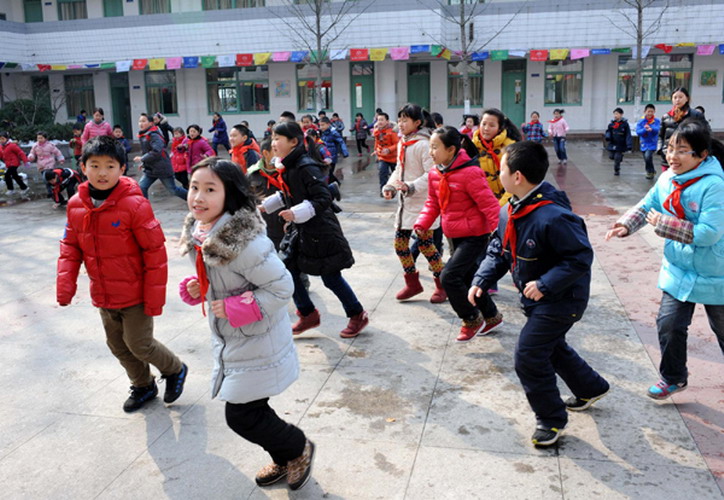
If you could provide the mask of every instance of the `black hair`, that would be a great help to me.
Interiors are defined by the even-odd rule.
[[[320,110],[318,114],[319,117],[326,117],[326,111],[322,110]]]
[[[320,118],[320,123],[324,123],[331,124],[331,120],[326,116],[322,116],[324,117]]]
[[[702,115],[705,115],[705,108],[702,106],[697,106],[696,105],[695,110],[699,111]]]
[[[1,131],[3,132],[0,132],[0,137],[10,140],[10,136],[9,132],[5,131]]]
[[[36,137],[38,135],[42,136],[46,139],[48,139],[48,133],[45,131],[41,130],[36,133]]]
[[[260,149],[260,151],[271,151],[272,147],[272,141],[271,137],[266,137],[268,138],[263,139],[259,145]]]
[[[466,114],[468,115],[463,115],[463,124],[462,122],[463,126],[468,118],[472,118],[473,120],[474,125],[477,126],[479,125],[480,121],[478,116],[474,114]]]
[[[531,113],[531,117],[534,114],[538,116],[540,119],[540,113],[537,111],[532,111]]]
[[[436,127],[441,126],[444,124],[444,120],[441,114],[437,112],[434,112],[430,115],[433,122]]]
[[[565,110],[562,108],[559,109],[557,108],[553,110],[553,113],[555,113],[557,112],[562,115],[565,113]]]
[[[300,145],[304,143],[304,134],[299,124],[295,121],[278,123],[274,126],[273,133],[287,138],[288,139],[296,139]]]
[[[655,105],[651,103],[649,103],[645,106],[645,110],[649,109],[653,109],[655,112]]]
[[[77,130],[83,130],[83,125],[79,123],[75,122],[77,123],[73,124],[72,128],[74,131]]]
[[[248,128],[249,128],[249,125],[248,121],[244,120],[243,120],[239,123],[242,125]]]
[[[185,135],[183,128],[179,127],[175,127],[173,130],[173,132],[174,134],[178,132],[179,133],[182,135]]]
[[[87,111],[85,109],[81,109],[79,113],[80,114],[87,114]]]
[[[523,175],[528,182],[537,185],[543,181],[547,172],[549,166],[548,155],[544,146],[538,142],[530,141],[520,141],[507,146],[504,152],[507,156],[507,162],[508,168],[511,174],[518,171]]]
[[[323,156],[321,152],[321,145],[316,142],[316,140],[319,136],[317,131],[313,128],[306,131],[304,140],[304,144],[306,148],[307,153],[310,157],[321,165],[324,165],[324,161]]]
[[[225,193],[224,206],[224,211],[232,215],[237,211],[243,209],[247,210],[251,212],[255,212],[257,203],[256,197],[252,191],[248,181],[241,169],[237,164],[229,160],[219,158],[214,156],[206,158],[192,167],[191,176],[198,170],[202,168],[207,168],[220,178],[224,186]]]
[[[382,113],[382,109],[378,107],[377,109],[376,107],[375,114],[380,114]]]
[[[113,127],[114,131],[116,129],[121,129],[122,131],[122,128],[120,124],[115,124]]]
[[[420,121],[421,123],[420,128],[428,128],[433,129],[435,125],[429,112],[417,104],[407,103],[398,111],[398,118],[403,117],[407,117],[414,121]]]
[[[44,171],[43,175],[44,179],[48,182],[52,180],[57,178],[58,176],[56,169],[49,169]]]
[[[216,112],[214,112],[212,116],[217,116],[220,120],[222,117],[222,115],[220,113]]]
[[[339,118],[338,112],[337,114],[336,112],[332,114],[332,117],[336,117]]]
[[[356,113],[355,117],[359,117],[363,119],[364,119],[363,113],[359,112],[357,113]]]
[[[95,107],[93,113],[94,115],[97,112],[104,116],[104,112],[103,108],[99,107]]]
[[[624,110],[622,108],[618,107],[613,110],[614,113],[618,113],[622,115],[624,114]]]
[[[314,120],[311,114],[306,114],[301,117],[301,119],[302,121],[306,119],[307,119],[312,122],[314,121]]]
[[[517,142],[522,140],[522,135],[518,129],[502,111],[496,108],[487,108],[481,113],[481,117],[487,114],[493,116],[495,116],[498,121],[500,131],[499,133],[505,130],[508,138]]]
[[[236,129],[241,135],[249,137],[250,135],[250,131],[248,127],[242,124],[237,124],[232,127],[232,128]]]
[[[437,135],[440,140],[446,148],[455,147],[455,151],[456,155],[463,148],[472,159],[478,155],[478,150],[470,138],[465,134],[460,133],[455,127],[449,126],[444,126],[434,130],[433,134]]]
[[[142,116],[146,118],[147,120],[147,121],[151,122],[154,121],[150,117],[148,113],[143,112],[139,114],[139,119]]]
[[[679,144],[682,140],[687,142],[697,157],[701,158],[704,151],[714,156],[724,165],[724,144],[712,137],[708,124],[700,118],[687,118],[680,123],[673,133],[669,141],[670,143]]]
[[[378,112],[378,116],[384,116],[386,120],[390,121],[389,120],[389,116],[388,113],[384,112],[380,112],[379,114]]]
[[[280,118],[284,118],[288,119],[292,121],[296,121],[296,117],[294,113],[290,111],[284,111],[280,114]]]
[[[192,124],[188,126],[186,130],[186,134],[189,134],[191,128],[192,129],[196,129],[201,136],[202,132],[202,128],[197,124]]]
[[[680,92],[684,94],[686,96],[687,100],[686,104],[680,109],[685,110],[689,109],[690,105],[690,95],[688,91],[685,87],[678,87],[673,90],[672,89],[671,95],[672,99],[675,93]]]
[[[100,156],[104,156],[109,157],[118,162],[120,166],[125,166],[126,158],[126,152],[121,142],[111,136],[95,136],[83,145],[80,162],[84,164],[93,157]]]
[[[274,120],[270,120],[267,122],[267,126],[269,127],[273,127],[274,126],[276,122]]]

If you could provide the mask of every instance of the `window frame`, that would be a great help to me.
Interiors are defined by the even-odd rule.
[[[172,13],[172,0],[148,0],[154,2],[167,2],[168,6],[168,10],[161,12],[144,12],[143,8],[144,0],[138,0],[139,15],[147,15],[164,14],[168,14]]]
[[[234,9],[241,8],[255,8],[266,7],[266,0],[230,0],[231,4],[230,9]],[[201,0],[202,11],[226,10],[230,10],[229,9],[221,8],[219,4],[221,0]],[[207,1],[213,2],[218,6],[215,8],[210,9],[206,7]],[[254,3],[254,5],[238,5],[241,3]]]
[[[310,63],[297,63],[295,66],[295,70],[297,97],[297,111],[301,113],[316,113],[320,110],[312,109],[305,109],[301,107],[301,95],[300,88],[308,88],[308,84],[310,81],[316,83],[316,76],[312,77],[299,77],[300,66],[309,66],[313,67],[317,65]],[[331,111],[333,107],[333,75],[331,62],[324,63],[329,69],[329,76],[322,76],[322,87],[328,89],[326,101],[327,106],[322,107],[322,110],[327,111]],[[300,85],[300,82],[305,82],[305,85]],[[329,82],[329,84],[325,86],[325,82]]]
[[[81,109],[92,110],[95,106],[95,94],[93,77],[93,73],[79,73],[77,74],[72,74],[64,75],[63,79],[65,96],[65,105],[69,120],[73,119],[77,116]],[[69,106],[71,103],[69,99],[69,95],[77,93],[80,94],[89,90],[91,94],[91,98],[89,102],[80,106],[78,110],[71,110]],[[78,86],[76,87],[69,87],[68,83],[69,79],[77,78],[80,77],[90,77],[90,84]],[[69,92],[69,88],[73,89]]]
[[[480,102],[476,103],[472,98],[470,105],[473,106],[482,107],[484,96],[484,76],[485,68],[484,61],[468,61],[467,65],[477,64],[480,68],[480,73],[473,76],[468,75],[472,82],[473,78],[480,80]],[[452,105],[450,99],[451,79],[456,80],[462,80],[463,76],[461,75],[450,75],[450,69],[451,65],[459,64],[461,61],[454,62],[452,61],[448,61],[447,66],[447,105],[448,109],[464,109],[464,95],[463,98],[463,104],[459,105]]]
[[[223,68],[210,68],[206,69],[205,74],[207,102],[207,114],[212,115],[217,112],[223,114],[269,114],[271,110],[271,98],[269,78],[269,64],[258,65]],[[237,100],[236,110],[212,110],[211,96],[209,90],[212,85],[218,85],[222,83],[231,85],[232,80],[209,80],[209,72],[218,70],[234,70],[234,76],[233,85],[236,91],[236,102]],[[263,110],[245,110],[241,109],[241,90],[245,85],[246,82],[251,82],[252,86],[259,84],[266,85],[267,93],[267,109]],[[239,78],[240,74],[247,68],[254,68],[255,72],[257,67],[266,68],[267,76],[266,80],[260,79],[254,79],[248,80]],[[258,103],[255,96],[254,106]]]
[[[144,71],[144,82],[146,102],[146,108],[150,114],[160,112],[166,116],[179,116],[178,89],[178,82],[176,70],[161,70],[157,71]],[[159,89],[170,85],[154,83],[148,83],[148,75],[155,74],[173,74],[174,76],[172,85],[174,90],[175,107],[176,107],[175,112],[168,112],[164,109],[152,109],[149,102],[149,89],[158,88]],[[163,99],[160,100],[161,103],[163,107]]]
[[[549,63],[558,63],[562,60],[550,61],[546,61],[543,73],[544,79],[543,83],[544,87],[543,91],[544,107],[575,106],[583,106],[584,98],[584,79],[585,67],[586,65],[584,59],[578,59],[574,62],[581,62],[581,70],[576,70],[546,71],[549,66]],[[580,103],[569,102],[547,103],[545,94],[546,90],[546,85],[549,74],[556,75],[575,75],[580,74]],[[571,58],[567,58],[561,61],[571,61]]]
[[[83,19],[88,19],[88,8],[86,0],[57,0],[58,21],[65,21]],[[78,17],[64,18],[62,15],[62,6],[69,4],[79,4],[83,6],[83,11],[84,17]],[[77,14],[78,5],[76,5],[73,9],[74,14]]]
[[[689,73],[688,82],[684,83],[684,87],[690,89],[694,73],[694,54],[690,53],[683,53],[679,54],[649,54],[643,61],[651,60],[651,67],[642,69],[642,80],[648,77],[651,82],[646,96],[642,96],[642,103],[646,103],[663,104],[670,103],[670,98],[658,100],[659,74],[663,72],[671,72],[675,73],[684,68],[659,68],[659,62],[660,58],[675,56],[688,56],[690,64],[689,68],[684,71]],[[631,70],[621,70],[622,61],[634,59],[628,55],[622,55],[618,57],[617,66],[616,93],[616,100],[619,105],[633,105],[635,102],[635,93],[633,99],[628,101],[621,101],[621,94],[620,83],[622,75],[629,75],[635,79],[635,69]]]

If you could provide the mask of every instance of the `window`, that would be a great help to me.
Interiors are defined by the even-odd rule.
[[[171,4],[170,0],[139,0],[139,6],[140,14],[154,14],[171,13]]]
[[[145,72],[145,78],[147,105],[147,109],[149,113],[161,112],[163,114],[178,114],[176,83],[176,72],[172,70],[170,71],[161,71]]]
[[[209,112],[217,112],[221,113],[228,112],[258,112],[269,111],[269,84],[268,67],[267,65],[233,68],[206,69],[208,104]]]
[[[48,76],[33,76],[31,79],[31,91],[33,100],[40,105],[44,105],[51,109],[51,104],[49,80]]]
[[[267,4],[265,0],[202,0],[202,4],[203,10],[218,10],[240,8],[248,8],[263,7]]]
[[[678,87],[690,88],[692,68],[692,54],[667,54],[647,57],[643,62],[641,98],[643,102],[666,102],[670,101],[671,92]],[[619,57],[617,95],[619,103],[633,103],[635,92],[635,78],[636,60],[627,55]]]
[[[42,4],[42,0],[24,0],[23,4],[24,8],[24,17],[26,23],[37,22],[43,22]]]
[[[557,61],[547,61],[545,68],[545,99],[544,101],[546,105],[571,105],[582,104],[582,88],[583,60],[567,60]]]
[[[448,0],[448,5],[460,5],[461,3],[468,4],[472,4],[485,3],[485,0]]]
[[[60,21],[66,20],[83,19],[87,18],[86,0],[57,0],[58,10],[58,17]]]
[[[301,111],[316,111],[315,89],[317,77],[317,66],[313,64],[297,64],[298,108]],[[324,63],[322,66],[322,76],[321,95],[322,99],[321,108],[326,110],[331,108],[332,96],[331,63]]]
[[[448,62],[448,107],[464,107],[464,84],[463,73],[464,65],[467,63],[470,88],[470,102],[471,106],[482,106],[483,98],[483,61],[478,61],[468,62],[462,61],[458,62]]]
[[[84,109],[90,112],[95,107],[95,103],[93,82],[93,78],[92,74],[83,74],[79,75],[68,75],[64,76],[65,94],[67,113],[69,118],[74,118]]]

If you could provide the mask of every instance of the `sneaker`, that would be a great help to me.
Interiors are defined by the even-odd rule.
[[[287,475],[287,466],[281,466],[275,463],[271,463],[262,468],[256,475],[255,479],[257,486],[268,486],[273,484],[286,477]]]
[[[671,396],[672,394],[683,391],[687,388],[688,384],[685,382],[678,384],[669,384],[663,380],[660,380],[657,384],[653,385],[648,389],[647,394],[650,397],[657,400],[662,400],[667,398]]]
[[[567,165],[567,159],[563,159],[565,160],[562,160],[562,165]]]
[[[182,364],[182,368],[179,373],[171,375],[162,375],[162,377],[166,382],[166,387],[164,395],[164,403],[171,403],[177,400],[180,396],[182,394],[185,382],[188,372],[188,368],[186,364]]]
[[[155,380],[151,385],[144,387],[140,387],[130,386],[130,395],[123,405],[123,410],[128,413],[133,412],[143,407],[148,402],[155,398],[158,394],[158,389]]]
[[[345,338],[353,338],[359,335],[363,329],[367,326],[369,322],[368,313],[363,310],[362,312],[354,316],[349,318],[348,326],[340,332],[340,337]]]
[[[533,444],[538,447],[546,447],[555,444],[559,439],[565,429],[565,425],[559,428],[555,427],[547,427],[540,424],[536,428],[536,430],[531,438]]]
[[[341,193],[339,183],[335,181],[329,184],[328,183],[328,188],[334,200],[339,201],[341,201]]]
[[[607,395],[610,389],[608,389],[600,395],[589,398],[579,398],[575,396],[572,396],[566,399],[564,403],[566,407],[569,411],[583,411],[591,407],[594,403],[602,398]]]
[[[7,190],[6,193],[8,196],[12,196],[17,192],[14,190]]]
[[[301,456],[287,463],[287,478],[288,484],[291,490],[297,490],[303,487],[307,482],[311,475],[312,468],[315,451],[315,446],[313,442],[307,440],[305,444],[304,450]]]
[[[317,309],[314,309],[314,311],[304,317],[297,309],[296,313],[299,319],[292,327],[292,331],[293,335],[298,335],[308,330],[319,326],[321,322],[320,315]]]
[[[496,329],[504,325],[502,313],[498,313],[495,317],[485,319],[485,326],[480,333],[482,335],[486,335],[490,333]]]
[[[489,289],[488,290],[488,295],[497,295],[498,293],[498,289],[496,288],[491,288]]]
[[[652,178],[653,180],[655,176],[654,172],[647,172],[646,175],[646,179],[651,180]]]
[[[29,187],[21,191],[20,193],[22,196],[26,196],[30,191],[30,189]]]
[[[481,315],[478,315],[475,319],[471,320],[463,320],[461,329],[456,341],[462,343],[467,342],[473,339],[485,326],[485,321]]]
[[[614,176],[620,176],[620,172],[621,171],[617,170],[614,172]]]

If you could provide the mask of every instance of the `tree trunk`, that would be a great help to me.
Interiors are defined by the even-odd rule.
[[[316,34],[316,46],[317,54],[316,58],[317,74],[315,85],[315,114],[324,108],[323,90],[322,86],[323,80],[323,74],[324,60],[326,60],[326,54],[323,54],[322,47],[322,37],[321,22],[323,2],[325,0],[316,0]]]
[[[461,0],[460,3],[460,21],[459,25],[460,29],[461,54],[462,66],[463,94],[464,104],[466,113],[469,112],[470,94],[470,81],[468,65],[470,61],[470,54],[468,54],[468,37],[466,32],[469,24],[465,22],[465,3]]]
[[[636,67],[634,83],[634,117],[637,121],[642,112],[641,108],[642,104],[641,100],[642,86],[642,78],[643,62],[644,60],[642,52],[643,46],[643,9],[642,0],[637,0],[637,25],[636,48]]]

